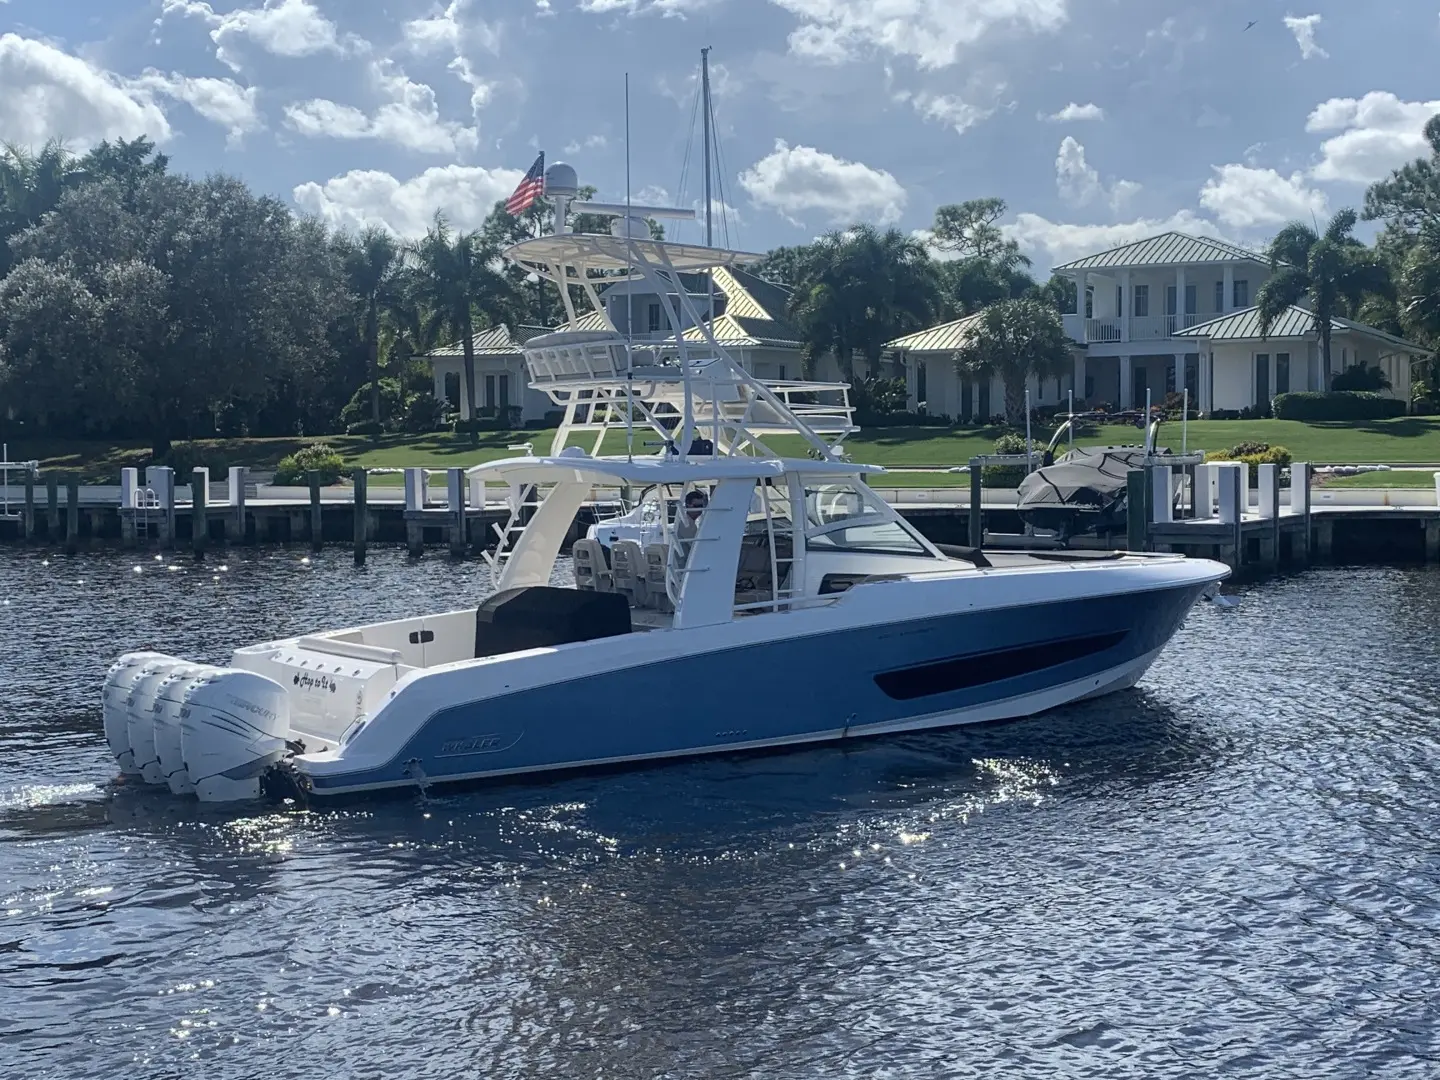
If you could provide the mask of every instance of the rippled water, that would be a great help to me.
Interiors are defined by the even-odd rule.
[[[461,606],[485,586],[480,568],[377,551],[363,571],[343,557],[262,548],[196,565],[114,553],[64,557],[0,550],[0,1077],[381,1077],[1436,1076],[1440,965],[1437,674],[1440,574],[1413,569],[1321,570],[1249,588],[1239,610],[1199,609],[1138,690],[1029,721],[768,756],[705,761],[307,814],[209,812],[175,798],[113,788],[97,708],[100,679],[114,654],[148,644],[219,662],[233,645],[327,625]]]

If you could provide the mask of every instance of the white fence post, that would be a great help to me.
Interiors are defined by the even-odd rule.
[[[139,470],[133,466],[121,469],[121,482],[120,505],[122,510],[137,508],[139,499]]]
[[[1272,462],[1258,465],[1258,513],[1261,518],[1268,520],[1278,516],[1278,466]]]
[[[1174,520],[1173,515],[1174,500],[1172,482],[1172,467],[1167,465],[1157,465],[1152,467],[1152,523],[1170,523]]]
[[[404,470],[405,505],[406,511],[416,511],[424,509],[425,503],[427,479],[425,469],[411,467]]]

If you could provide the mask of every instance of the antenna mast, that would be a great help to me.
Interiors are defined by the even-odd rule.
[[[705,246],[713,246],[713,232],[711,186],[711,106],[708,58],[711,47],[702,47],[702,78],[703,144],[705,219]]]

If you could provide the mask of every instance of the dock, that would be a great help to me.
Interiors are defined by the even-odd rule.
[[[370,544],[404,544],[414,556],[438,547],[455,556],[483,555],[528,513],[524,505],[512,505],[506,492],[484,489],[458,469],[355,469],[345,485],[323,485],[315,475],[305,487],[259,484],[238,467],[217,483],[201,468],[182,485],[167,467],[151,467],[142,478],[135,469],[124,470],[119,485],[81,485],[78,476],[29,470],[21,483],[0,484],[0,541],[59,545],[69,552],[95,542],[164,549],[190,548],[200,558],[210,546],[267,543],[350,546],[361,562]],[[1261,465],[1252,479],[1246,466],[1225,462],[1182,466],[1153,465],[1132,472],[1130,505],[1142,507],[1125,535],[1071,538],[1070,547],[1180,552],[1220,560],[1235,568],[1268,569],[1318,560],[1384,558],[1440,562],[1440,510],[1434,489],[1331,489],[1312,487],[1313,469],[1297,462],[1284,474],[1274,465]],[[882,475],[872,486],[934,542],[1001,548],[1056,547],[1054,541],[1027,531],[1019,517],[1014,489],[987,490],[977,482],[967,487],[886,487]],[[570,537],[582,536],[590,524],[621,511],[621,491],[597,489],[577,514]]]

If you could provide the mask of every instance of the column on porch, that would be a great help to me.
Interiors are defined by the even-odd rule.
[[[1234,267],[1227,264],[1223,269],[1223,282],[1222,311],[1228,315],[1234,308]]]
[[[1127,354],[1122,354],[1119,358],[1119,408],[1128,409],[1134,407],[1133,396],[1133,381],[1131,371],[1131,357]]]
[[[1087,355],[1081,350],[1074,350],[1072,354],[1072,386],[1074,397],[1077,402],[1086,400]]]
[[[1117,310],[1120,328],[1120,341],[1127,344],[1130,340],[1130,317],[1133,311],[1133,305],[1130,272],[1129,268],[1125,268],[1120,271],[1120,283],[1119,304]]]
[[[1081,329],[1080,339],[1081,343],[1088,343],[1088,318],[1086,308],[1086,304],[1089,287],[1089,276],[1087,271],[1081,271],[1077,276],[1077,312],[1079,317]]]
[[[1175,330],[1185,329],[1188,325],[1186,318],[1186,295],[1187,285],[1185,268],[1182,266],[1177,268],[1176,303],[1176,316]]]
[[[458,369],[459,392],[460,400],[458,404],[459,415],[462,420],[471,418],[470,405],[471,398],[464,365],[462,361]]]
[[[1211,374],[1212,356],[1208,350],[1202,350],[1199,355],[1197,376],[1199,380],[1198,395],[1198,407],[1201,413],[1208,416],[1213,409],[1212,396],[1212,379]]]
[[[440,364],[432,359],[433,396],[437,402],[445,397],[445,372]]]
[[[1184,352],[1174,354],[1172,360],[1174,376],[1172,382],[1176,393],[1183,393],[1186,385],[1186,356]],[[1192,407],[1196,404],[1192,394],[1190,403]],[[1198,363],[1197,365],[1197,378],[1198,376]]]

